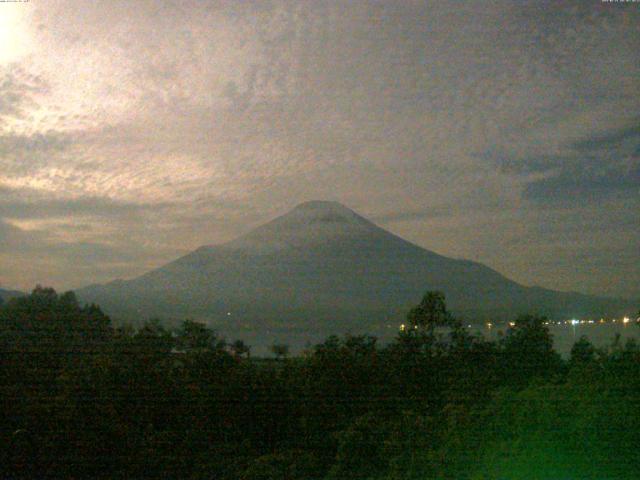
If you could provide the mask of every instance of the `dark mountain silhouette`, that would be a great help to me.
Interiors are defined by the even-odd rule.
[[[20,292],[21,291],[2,289],[0,287],[0,304],[3,300],[5,302],[11,299],[12,298],[18,297],[24,295],[24,293]]]
[[[288,213],[228,243],[202,247],[168,264],[134,279],[87,287],[76,292],[82,301],[99,303],[113,317],[136,321],[153,316],[177,319],[187,317],[210,321],[222,331],[236,335],[261,332],[282,331],[322,335],[341,332],[374,333],[397,328],[407,310],[418,302],[425,290],[441,290],[446,294],[447,302],[454,314],[468,321],[503,320],[512,319],[519,313],[542,313],[554,318],[619,314],[628,304],[624,301],[524,286],[479,263],[447,258],[413,244],[379,227],[339,203],[316,201],[301,204]]]

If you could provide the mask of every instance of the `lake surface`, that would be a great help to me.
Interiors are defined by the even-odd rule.
[[[617,334],[619,334],[623,346],[628,338],[634,338],[640,342],[640,327],[637,323],[621,324],[623,323],[590,324],[586,323],[574,325],[569,324],[555,325],[549,325],[549,330],[553,338],[555,350],[564,357],[568,357],[574,343],[579,340],[582,336],[586,336],[597,348],[604,348],[612,344]],[[505,328],[495,327],[490,329],[485,326],[473,326],[470,330],[482,334],[485,338],[496,340],[505,332]]]
[[[619,333],[622,345],[630,338],[636,338],[640,343],[640,326],[635,323],[624,324],[620,323],[590,324],[586,323],[574,325],[569,324],[549,325],[549,329],[553,338],[555,350],[565,358],[569,356],[573,344],[584,335],[598,348],[606,348],[612,344],[617,334]],[[310,334],[293,334],[289,332],[273,332],[268,335],[259,337],[250,335],[241,337],[251,346],[252,355],[259,357],[272,357],[270,346],[277,343],[289,345],[291,355],[301,354],[304,350],[324,341],[326,337]],[[485,325],[471,325],[468,329],[473,333],[479,334],[488,339],[497,341],[506,332],[507,326],[496,326],[489,328]],[[393,328],[387,332],[377,335],[380,344],[391,342],[397,333]]]

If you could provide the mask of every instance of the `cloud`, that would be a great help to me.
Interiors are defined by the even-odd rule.
[[[153,252],[146,249],[144,245],[118,241],[120,239],[106,238],[89,241],[80,240],[70,241],[63,240],[57,235],[45,230],[32,229],[26,230],[0,219],[0,262],[6,267],[0,275],[0,284],[4,285],[19,284],[27,288],[41,282],[42,278],[55,274],[66,288],[86,285],[86,279],[90,278],[99,281],[107,281],[114,278],[128,277],[139,272],[140,268],[149,269],[161,263],[167,252],[157,248]],[[172,251],[170,256],[176,256],[177,252]],[[10,282],[11,278],[19,281]]]
[[[46,82],[39,76],[30,73],[20,66],[14,63],[6,65],[0,65],[0,127],[13,118],[20,118],[25,115],[29,107],[33,106],[33,96],[38,93],[42,93],[46,92]]]
[[[59,198],[47,196],[29,189],[12,189],[0,186],[0,217],[16,219],[42,219],[60,217],[92,217],[97,218],[126,217],[136,216],[150,210],[160,212],[172,205],[167,203],[159,203],[151,204],[127,202],[101,197]]]
[[[573,148],[578,151],[588,153],[595,151],[599,151],[615,149],[621,155],[638,154],[638,149],[640,146],[640,118],[638,118],[627,127],[603,132],[599,132],[578,141],[573,144]]]
[[[525,187],[523,198],[547,204],[548,203],[573,204],[578,205],[587,203],[601,202],[604,198],[614,197],[622,199],[627,198],[631,200],[640,193],[640,164],[629,167],[608,166],[601,168],[578,168],[574,169],[564,168],[558,174],[539,180],[531,182]]]
[[[376,215],[370,218],[372,221],[384,224],[399,222],[408,222],[449,216],[452,212],[451,208],[442,207],[440,208],[435,207],[429,209],[418,211],[401,211],[386,213],[387,214]]]
[[[0,219],[0,238],[2,238],[0,245],[0,250],[2,253],[21,252],[30,252],[38,247],[38,245],[44,245],[47,241],[48,235],[44,232],[40,231],[26,232]]]
[[[640,189],[640,127],[636,119],[628,125],[621,128],[593,132],[577,140],[571,141],[558,153],[545,152],[545,145],[534,148],[542,153],[526,155],[522,157],[512,156],[508,153],[488,151],[480,157],[492,161],[505,172],[522,177],[525,182],[522,198],[538,203],[563,205],[599,202],[606,198],[636,198]]]

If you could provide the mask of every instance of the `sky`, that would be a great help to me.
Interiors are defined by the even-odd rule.
[[[640,2],[564,1],[259,1],[65,1],[33,0],[23,3],[0,2],[0,287],[31,290],[37,282],[61,290],[143,274],[200,246],[228,241],[313,198],[339,201],[392,232],[442,255],[480,261],[522,284],[640,299]]]

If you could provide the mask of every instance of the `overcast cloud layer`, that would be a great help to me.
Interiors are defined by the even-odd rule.
[[[76,1],[35,0],[28,3],[0,3],[0,286],[27,289],[39,282],[63,289],[138,275],[199,246],[226,241],[310,198],[338,200],[398,235],[441,254],[481,261],[523,284],[640,298],[640,4],[593,1],[446,1],[330,2]]]

